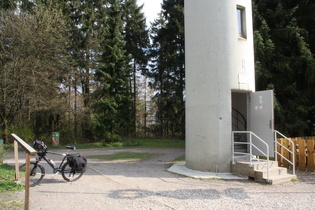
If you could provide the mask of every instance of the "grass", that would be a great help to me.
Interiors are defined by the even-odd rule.
[[[135,140],[138,142],[138,147],[151,148],[184,148],[185,146],[185,141],[181,140],[160,139],[145,138],[140,138]]]
[[[170,162],[169,166],[167,167],[169,168],[174,164],[181,163],[185,162],[185,155],[177,157],[174,161]]]
[[[182,156],[181,156],[175,159],[172,163],[176,163],[185,162],[185,155],[184,155]]]
[[[9,210],[16,209],[14,210],[22,209],[20,210],[24,209],[24,201],[20,200],[11,192],[6,192],[8,193],[0,193],[0,209],[5,210]]]
[[[25,188],[21,185],[17,184],[14,182],[15,178],[15,171],[13,166],[11,166],[4,164],[0,164],[0,192],[4,192],[13,191],[22,190]]]
[[[138,148],[184,148],[185,146],[185,141],[181,140],[160,139],[148,138],[134,138],[130,139],[126,139],[119,142],[115,142],[109,143],[102,142],[83,144],[75,144],[78,149],[99,148],[131,148],[129,147]]]
[[[139,161],[141,160],[150,158],[154,156],[154,154],[146,153],[136,153],[124,152],[120,152],[122,153],[118,153],[109,155],[99,155],[87,156],[87,158],[95,159],[108,160],[128,160]]]
[[[135,148],[184,148],[185,146],[185,141],[183,140],[160,139],[148,138],[131,138],[129,139],[125,139],[119,142],[113,142],[109,143],[103,142],[88,143],[80,144],[71,143],[63,145],[56,146],[52,146],[48,143],[50,142],[45,141],[49,149],[64,149],[66,145],[75,145],[77,149],[81,149],[102,148],[128,148],[132,147]],[[13,144],[5,144],[4,146],[4,150],[8,152],[10,152],[14,151]],[[60,141],[61,145],[62,143],[62,138]],[[22,151],[22,148],[18,150]]]

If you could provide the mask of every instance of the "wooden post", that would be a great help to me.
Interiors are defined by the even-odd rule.
[[[30,184],[30,154],[28,153],[26,153],[26,164],[25,185],[25,210],[29,210],[29,196],[30,198],[29,194],[30,190],[29,192]]]
[[[305,171],[306,169],[306,160],[305,145],[305,140],[302,138],[300,138],[299,141],[299,170],[301,171]]]
[[[15,164],[15,180],[19,180],[20,178],[19,169],[19,165],[18,158],[19,160],[18,155],[18,143],[15,139],[14,144],[14,148]]]
[[[18,159],[18,144],[20,144],[26,152],[26,161],[25,188],[25,210],[29,210],[29,198],[30,196],[29,191],[30,167],[30,156],[35,156],[37,153],[33,148],[15,134],[11,134],[15,139],[14,145],[15,163],[16,173],[16,177],[20,178],[19,172]]]
[[[308,143],[307,148],[308,157],[307,170],[310,172],[314,172],[315,166],[315,162],[314,157],[315,159],[314,143],[314,138],[312,137],[308,137],[307,140],[307,145]]]
[[[283,166],[287,168],[288,168],[289,164],[287,160],[285,160],[288,159],[289,161],[290,159],[290,153],[285,149],[284,148],[290,149],[289,148],[289,141],[286,140],[286,139],[282,139],[284,140],[283,143],[283,148],[284,146],[283,151],[283,156],[287,159],[285,159],[283,159]]]
[[[280,145],[278,144],[276,144],[277,148],[277,150],[282,156],[283,154],[283,150],[281,146],[279,146],[282,145],[282,138],[279,138],[275,140],[277,141],[281,144]],[[280,166],[281,168],[283,161],[283,157],[277,154],[277,156],[278,166]]]
[[[299,147],[299,142],[297,138],[292,138],[292,139],[295,144],[295,155],[296,169],[298,169],[299,163],[300,162],[299,155],[300,154]]]

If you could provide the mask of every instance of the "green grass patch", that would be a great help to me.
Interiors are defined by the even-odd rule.
[[[185,141],[183,140],[179,140],[163,139],[145,138],[141,138],[137,139],[132,139],[133,141],[137,141],[138,143],[137,147],[152,148],[184,148],[185,146]]]
[[[7,152],[11,152],[14,151],[14,147],[13,144],[4,144],[3,147],[4,150],[3,153]]]
[[[75,145],[77,149],[82,149],[103,148],[132,148],[130,147],[137,148],[184,148],[185,146],[185,141],[183,140],[161,139],[147,138],[132,138],[128,139],[125,139],[121,141],[117,142],[97,142],[93,143],[75,144],[76,143],[71,144],[71,143],[66,145]],[[45,142],[45,143],[48,147],[48,149],[52,150],[61,149],[65,149],[65,145],[52,146],[52,145]],[[14,149],[13,144],[5,144],[4,147],[4,151],[6,152],[10,152],[14,151]],[[24,150],[20,147],[19,146],[19,151],[23,151]],[[62,140],[60,140],[61,145],[62,144]]]
[[[183,140],[160,139],[149,138],[134,138],[130,139],[125,139],[119,142],[110,142],[112,143],[101,142],[85,144],[75,144],[78,149],[99,148],[128,148],[132,147],[143,148],[184,148],[185,146],[185,141]]]
[[[185,162],[185,155],[177,157],[174,161],[170,162],[169,166],[167,167],[169,168],[174,164],[181,163]]]
[[[150,158],[154,156],[154,154],[146,153],[134,153],[126,152],[123,152],[114,154],[106,155],[99,155],[87,156],[87,158],[95,159],[108,160],[132,160],[137,161]]]
[[[4,164],[0,164],[0,192],[5,192],[12,191],[23,190],[24,188],[23,186],[18,184],[14,183],[15,177],[15,171],[13,166],[11,166]]]
[[[172,162],[175,163],[185,162],[185,155],[178,157]]]

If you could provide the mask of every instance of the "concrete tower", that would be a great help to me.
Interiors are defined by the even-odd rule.
[[[232,107],[238,107],[246,117],[247,111],[247,93],[255,91],[254,60],[252,18],[252,4],[251,0],[185,0],[185,21],[186,85],[186,167],[194,170],[216,172],[230,172],[231,158]]]

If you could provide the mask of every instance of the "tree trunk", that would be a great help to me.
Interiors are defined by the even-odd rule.
[[[147,137],[147,84],[146,86],[147,82],[147,78],[145,76],[145,87],[144,102],[144,137]]]
[[[133,80],[133,84],[134,100],[133,110],[134,120],[134,136],[137,137],[137,98],[136,81],[136,61],[134,58],[133,72],[134,76]]]

